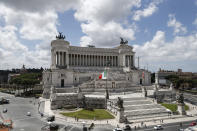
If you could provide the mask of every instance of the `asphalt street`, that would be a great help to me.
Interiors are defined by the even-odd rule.
[[[187,94],[189,93],[184,93],[184,99],[185,101],[190,103],[194,105],[197,105],[197,95]]]
[[[179,131],[180,129],[184,129],[189,127],[191,122],[194,122],[192,121],[188,121],[186,122],[182,122],[182,127],[180,127],[180,122],[167,124],[161,124],[163,128],[163,130],[161,131]],[[154,130],[154,126],[151,126],[147,128],[137,129],[139,131],[153,131]]]
[[[42,121],[40,116],[38,112],[38,108],[37,103],[39,101],[34,98],[29,98],[15,97],[12,95],[1,93],[0,92],[0,97],[2,97],[6,98],[10,100],[10,104],[8,104],[0,105],[0,110],[2,115],[4,119],[11,119],[13,122],[13,131],[40,131],[43,126],[47,124],[46,122]],[[6,113],[2,113],[3,109],[4,109],[7,108],[8,110],[8,112]],[[31,112],[31,116],[27,116],[27,112]],[[35,106],[34,104],[35,102]]]
[[[42,102],[40,106],[38,106],[38,99],[33,98],[29,98],[15,97],[15,96],[3,93],[0,92],[0,97],[3,97],[10,100],[10,104],[6,104],[0,105],[0,112],[4,119],[11,119],[13,122],[13,130],[11,131],[41,131],[41,128],[47,125],[48,125],[46,121],[46,117],[42,118],[41,117],[38,111],[38,107],[39,107],[39,111],[43,112],[43,104]],[[61,122],[55,121],[59,126],[63,128],[63,127],[65,128],[60,131],[82,131],[83,124],[73,124]],[[104,126],[102,125],[98,125],[91,131],[112,131],[113,128],[109,125]],[[6,113],[1,112],[6,108],[8,109],[8,112]],[[31,112],[31,116],[27,116],[27,112]],[[63,123],[68,126],[66,126],[62,125]]]

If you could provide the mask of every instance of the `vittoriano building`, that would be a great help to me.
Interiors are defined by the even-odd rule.
[[[151,83],[150,72],[135,67],[135,53],[132,46],[128,45],[128,41],[125,41],[121,38],[120,44],[118,42],[116,47],[108,48],[98,48],[91,45],[87,47],[79,47],[70,45],[68,41],[64,40],[64,36],[60,34],[60,35],[56,37],[58,39],[51,41],[51,70],[43,71],[43,80],[44,92],[48,96],[50,88],[53,87],[58,89],[60,88],[68,89],[72,89],[76,87],[85,88],[106,88],[106,80],[99,80],[99,75],[105,70],[107,70],[107,88],[132,88],[136,85],[150,85]]]
[[[60,40],[56,40],[52,41],[51,46],[51,53],[52,59],[51,57],[52,63],[51,68],[54,69],[70,69],[78,67],[81,69],[85,68],[101,68],[101,69],[106,67],[115,68],[121,68],[119,69],[127,68],[134,69],[135,56],[135,52],[133,52],[133,47],[130,46],[126,44],[120,44],[119,46],[112,48],[97,48],[93,46],[83,47],[71,46],[69,42],[61,39]]]

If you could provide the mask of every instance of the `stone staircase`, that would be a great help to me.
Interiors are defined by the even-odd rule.
[[[128,121],[132,122],[132,121],[141,119],[152,118],[168,116],[168,110],[159,104],[157,104],[153,103],[150,99],[146,99],[143,97],[133,97],[129,98],[123,98],[124,102],[124,104],[123,104],[125,111],[124,109],[125,114],[127,117]]]

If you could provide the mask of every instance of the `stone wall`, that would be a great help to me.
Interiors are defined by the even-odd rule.
[[[97,97],[89,97],[84,95],[80,93],[56,93],[51,96],[51,108],[52,110],[62,108],[79,108],[77,107],[82,108],[95,108],[99,109],[99,108],[103,109],[107,107],[106,106],[105,98]]]

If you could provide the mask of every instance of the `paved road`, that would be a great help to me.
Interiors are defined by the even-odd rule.
[[[37,104],[38,100],[37,100],[33,98],[28,98],[14,97],[13,95],[5,94],[0,92],[0,96],[4,97],[10,100],[10,104],[5,104],[0,106],[0,111],[4,118],[5,119],[9,119],[13,120],[14,131],[40,131],[41,127],[42,127],[47,124],[45,123],[47,122],[42,121],[39,114],[38,115]],[[5,108],[9,109],[7,113],[2,113],[2,110]],[[26,116],[27,112],[31,112],[31,116]],[[35,106],[34,104],[35,102]]]
[[[46,124],[46,122],[42,119],[38,113],[38,107],[37,102],[39,101],[33,98],[27,98],[15,97],[11,95],[2,93],[0,91],[0,96],[2,96],[9,99],[10,100],[10,104],[8,104],[0,105],[0,111],[4,118],[7,119],[12,119],[14,123],[14,127],[13,131],[40,131],[41,127],[45,126]],[[180,129],[180,123],[173,123],[171,124],[165,124],[163,125],[164,129],[163,131],[178,131],[176,130]],[[65,122],[66,128],[67,126],[66,130],[60,130],[63,131],[82,131],[82,125],[78,124],[79,125],[66,125],[69,124]],[[112,127],[108,125],[96,125],[94,129],[91,131],[112,131],[113,127]],[[143,131],[151,131],[153,130],[153,126],[150,127],[142,129],[138,129],[138,130]],[[183,128],[187,128],[191,122],[191,121],[187,122],[183,122]],[[5,108],[9,109],[7,113],[2,113],[2,110]],[[31,112],[31,117],[27,116],[26,117],[27,112]],[[43,106],[41,103],[40,110],[42,111]],[[63,127],[62,123],[61,126],[62,127]],[[35,102],[35,106],[34,104]]]
[[[63,127],[60,131],[83,131],[83,127],[82,126],[80,127],[73,126],[75,127],[71,126],[67,126]],[[104,127],[103,128],[101,127],[96,127],[90,131],[114,131],[112,129],[108,129]]]
[[[14,128],[13,131],[41,131],[41,128],[47,125],[45,118],[41,118],[39,113],[38,112],[38,100],[34,98],[29,98],[15,97],[12,95],[7,94],[3,93],[0,92],[0,97],[2,97],[6,98],[10,100],[10,104],[8,104],[0,105],[0,112],[2,115],[4,119],[9,119],[13,120],[14,126],[13,124]],[[67,125],[69,123],[60,122],[56,121],[55,123],[57,123],[60,127],[68,126],[67,130],[61,130],[64,131],[82,131],[83,124],[73,125]],[[102,125],[96,125],[95,129],[91,131],[112,131],[113,128],[109,125],[104,126]],[[41,103],[39,107],[39,111],[43,112],[44,103]],[[7,108],[8,110],[8,112],[6,113],[2,113],[3,109],[4,109]],[[27,116],[27,112],[31,112],[31,116]]]
[[[161,131],[180,131],[178,130],[182,128],[183,129],[190,127],[189,126],[189,124],[193,121],[186,121],[188,122],[183,122],[182,125],[182,127],[180,127],[180,123],[176,123],[164,124],[162,125],[164,129]],[[154,129],[153,130],[154,126],[151,126],[151,127],[140,129],[137,130],[140,131],[153,131]]]
[[[197,105],[197,95],[187,94],[189,93],[184,93],[184,99],[185,101],[190,103],[194,105]]]

